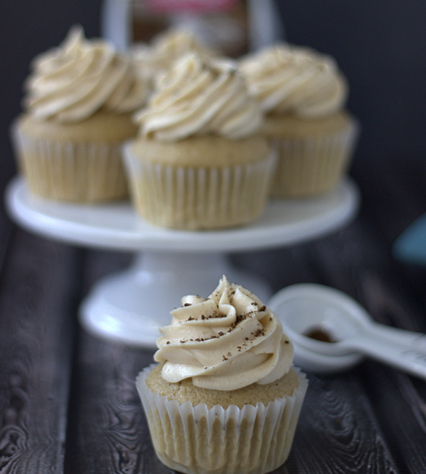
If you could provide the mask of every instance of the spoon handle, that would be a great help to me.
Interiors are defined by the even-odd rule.
[[[350,343],[351,347],[373,358],[418,377],[426,379],[426,351],[418,349],[414,344],[409,345],[405,339],[399,341],[394,333],[390,339],[388,333],[384,334],[379,331],[373,331],[370,333],[362,333],[351,339]]]
[[[411,348],[414,348],[422,352],[426,353],[426,334],[421,333],[392,327],[374,322],[368,325],[368,330],[371,334],[375,334],[377,337],[389,340],[390,342],[394,342],[407,345]]]

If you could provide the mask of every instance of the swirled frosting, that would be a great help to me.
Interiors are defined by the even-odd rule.
[[[151,44],[137,44],[132,48],[130,53],[133,61],[141,76],[151,80],[159,73],[166,71],[174,61],[189,52],[194,52],[203,57],[212,57],[217,56],[217,52],[205,46],[197,39],[195,35],[183,29],[172,29],[155,37]]]
[[[172,311],[172,325],[160,328],[162,336],[157,340],[158,350],[154,357],[157,362],[165,361],[161,375],[167,382],[174,383],[190,377],[195,386],[225,391],[237,389],[254,383],[261,384],[273,383],[289,371],[293,358],[293,347],[287,336],[283,332],[281,324],[275,314],[268,309],[256,296],[241,286],[234,284],[230,285],[224,275],[217,287],[207,299],[192,295],[182,298],[182,306]]]
[[[33,72],[26,83],[27,97],[24,102],[30,113],[34,116],[41,119],[52,119],[62,122],[74,122],[86,119],[101,108],[116,113],[132,112],[144,105],[148,91],[147,82],[137,75],[132,64],[127,56],[120,54],[109,44],[101,40],[89,41],[84,38],[83,30],[79,27],[73,27],[64,42],[61,46],[36,57],[33,63]]]
[[[347,83],[339,71],[335,62],[330,56],[322,55],[310,49],[281,44],[265,49],[254,55],[246,57],[241,61],[239,66],[247,81],[250,92],[258,99],[263,110],[268,113],[293,114],[300,118],[317,118],[329,115],[341,109],[344,105],[347,95]]]
[[[257,101],[249,96],[244,79],[231,60],[216,60],[205,61],[198,54],[189,53],[174,63],[173,67],[157,81],[157,90],[151,98],[147,108],[135,116],[135,120],[142,126],[144,136],[166,141],[174,141],[186,138],[193,135],[202,135],[211,133],[221,135],[233,139],[247,137],[257,130],[263,122],[263,116]]]

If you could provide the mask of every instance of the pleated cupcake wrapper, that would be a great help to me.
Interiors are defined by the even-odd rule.
[[[93,202],[107,200],[120,199],[128,196],[127,180],[122,162],[121,149],[121,143],[107,143],[59,141],[48,139],[35,139],[22,132],[16,124],[10,129],[20,171],[26,178],[30,191],[37,195],[45,198],[75,202]]]
[[[137,210],[144,219],[159,226],[187,229],[210,229],[243,224],[256,218],[264,209],[269,192],[272,170],[276,161],[276,153],[272,152],[268,158],[258,162],[226,167],[186,167],[147,162],[137,157],[133,156],[128,146],[124,147],[124,156],[132,194]]]
[[[150,391],[145,382],[155,364],[144,369],[137,378],[137,387],[147,418],[153,444],[158,458],[171,469],[190,474],[262,474],[272,471],[284,463],[289,454],[308,383],[305,375],[295,368],[299,378],[299,387],[295,389],[293,396],[286,396],[269,403],[266,408],[261,402],[255,406],[247,405],[241,409],[233,405],[224,410],[219,404],[210,409],[203,403],[193,407],[189,401],[179,405],[176,400],[171,400]]]
[[[271,191],[272,196],[279,197],[289,197],[308,196],[331,191],[337,184],[348,169],[359,132],[359,125],[354,119],[345,130],[338,133],[302,138],[278,138],[274,140],[279,155],[277,167],[272,184]]]

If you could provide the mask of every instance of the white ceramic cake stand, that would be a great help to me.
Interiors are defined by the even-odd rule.
[[[225,253],[265,249],[290,245],[318,237],[342,227],[354,217],[359,203],[359,195],[356,185],[350,180],[343,180],[332,193],[311,199],[272,200],[260,218],[248,226],[226,230],[193,232],[165,229],[153,226],[138,217],[129,203],[90,206],[60,203],[35,197],[29,193],[23,178],[17,177],[10,182],[6,192],[6,203],[8,211],[17,223],[34,233],[68,243],[97,248],[137,252],[133,264],[124,271],[104,278],[97,282],[80,307],[80,321],[85,329],[93,334],[140,347],[154,348],[159,326],[170,323],[170,310],[180,305],[180,298],[187,294],[198,294],[205,297],[211,293],[223,274],[253,291],[266,303],[272,294],[267,283],[257,276],[234,268],[227,259]]]

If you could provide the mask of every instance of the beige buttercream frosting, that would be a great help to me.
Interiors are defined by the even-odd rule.
[[[156,93],[152,96],[147,108],[135,116],[135,121],[142,126],[142,131],[145,137],[168,141],[174,141],[196,135],[215,134],[234,139],[238,139],[252,135],[260,126],[263,122],[263,116],[258,103],[255,99],[249,96],[244,79],[237,70],[233,61],[222,59],[203,60],[198,54],[189,53],[174,63],[173,67],[158,80]]]
[[[250,92],[259,100],[262,108],[266,113],[287,114],[293,114],[300,118],[320,118],[331,114],[342,109],[346,99],[348,90],[346,80],[339,71],[335,61],[329,56],[318,53],[311,49],[284,44],[278,44],[267,48],[255,54],[242,59],[239,65],[240,70],[246,78]]]
[[[172,311],[172,325],[159,328],[162,335],[157,341],[158,349],[154,357],[157,362],[165,362],[162,371],[162,376],[167,382],[175,383],[190,377],[195,386],[223,391],[234,390],[253,384],[269,384],[279,379],[290,370],[293,358],[293,345],[284,333],[280,322],[274,313],[268,308],[252,293],[241,286],[234,284],[230,285],[225,275],[220,281],[218,286],[207,299],[192,295],[182,297],[182,306]]]
[[[168,30],[154,38],[151,44],[136,44],[131,48],[130,53],[133,61],[140,75],[150,80],[154,78],[159,73],[166,71],[174,61],[189,52],[194,52],[199,54],[203,57],[210,57],[217,56],[217,52],[201,43],[194,34],[183,29],[176,28]]]
[[[26,84],[27,96],[24,102],[30,114],[40,119],[53,119],[59,122],[74,122],[86,119],[100,109],[116,113],[132,112],[143,106],[146,101],[148,90],[147,82],[137,75],[133,65],[128,57],[118,52],[109,44],[101,40],[85,40],[82,27],[74,27],[70,31],[63,44],[56,48],[40,55],[33,62],[33,71]]]

